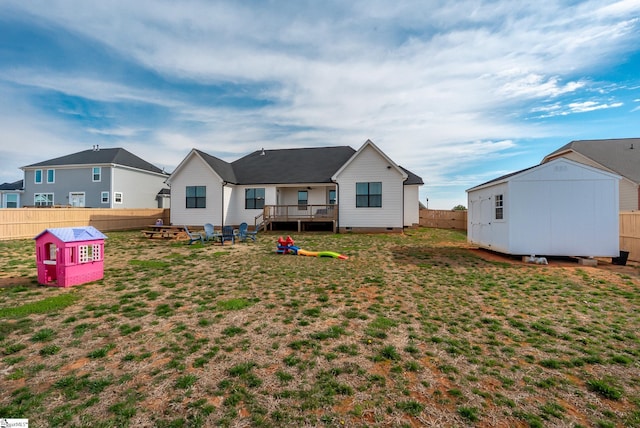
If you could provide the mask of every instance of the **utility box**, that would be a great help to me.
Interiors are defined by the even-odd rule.
[[[38,283],[42,285],[65,287],[77,285],[102,279],[104,275],[104,241],[107,237],[91,225],[80,227],[58,228],[46,229],[34,238],[36,245],[36,255]]]
[[[480,247],[507,254],[520,255],[595,257],[613,257],[619,255],[619,184],[620,176],[609,172],[563,158],[506,175],[467,190],[468,198],[468,241]]]

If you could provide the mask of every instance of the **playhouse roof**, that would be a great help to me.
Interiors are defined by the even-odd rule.
[[[80,227],[57,228],[50,228],[45,230],[33,238],[36,239],[48,232],[63,242],[70,242],[87,241],[103,239],[107,239],[108,238],[93,226],[78,226]]]

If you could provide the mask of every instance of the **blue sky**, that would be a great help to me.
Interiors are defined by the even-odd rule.
[[[425,182],[419,198],[431,208],[448,209],[467,202],[465,190],[490,179],[539,163],[545,155],[575,139],[640,137],[640,0],[519,2],[511,1],[278,1],[169,1],[1,0],[0,15],[0,183],[22,179],[21,166],[91,148],[95,143],[103,147],[122,147],[170,172],[194,147],[230,162],[257,149],[348,145],[357,149],[369,138],[399,164],[421,176]]]

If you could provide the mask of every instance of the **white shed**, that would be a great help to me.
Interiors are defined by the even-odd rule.
[[[563,158],[555,160],[504,176],[467,190],[468,202],[468,241],[480,247],[515,255],[605,257],[619,257],[619,218],[618,214],[619,196],[618,188],[620,176]]]

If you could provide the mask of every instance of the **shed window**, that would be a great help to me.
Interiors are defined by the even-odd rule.
[[[186,208],[206,208],[206,186],[186,186]]]
[[[265,200],[265,188],[249,188],[245,190],[245,209],[263,209]]]
[[[358,182],[356,185],[356,207],[382,207],[382,182]]]
[[[503,218],[504,213],[503,200],[503,196],[504,195],[500,194],[495,196],[495,219],[498,220],[502,220]]]

